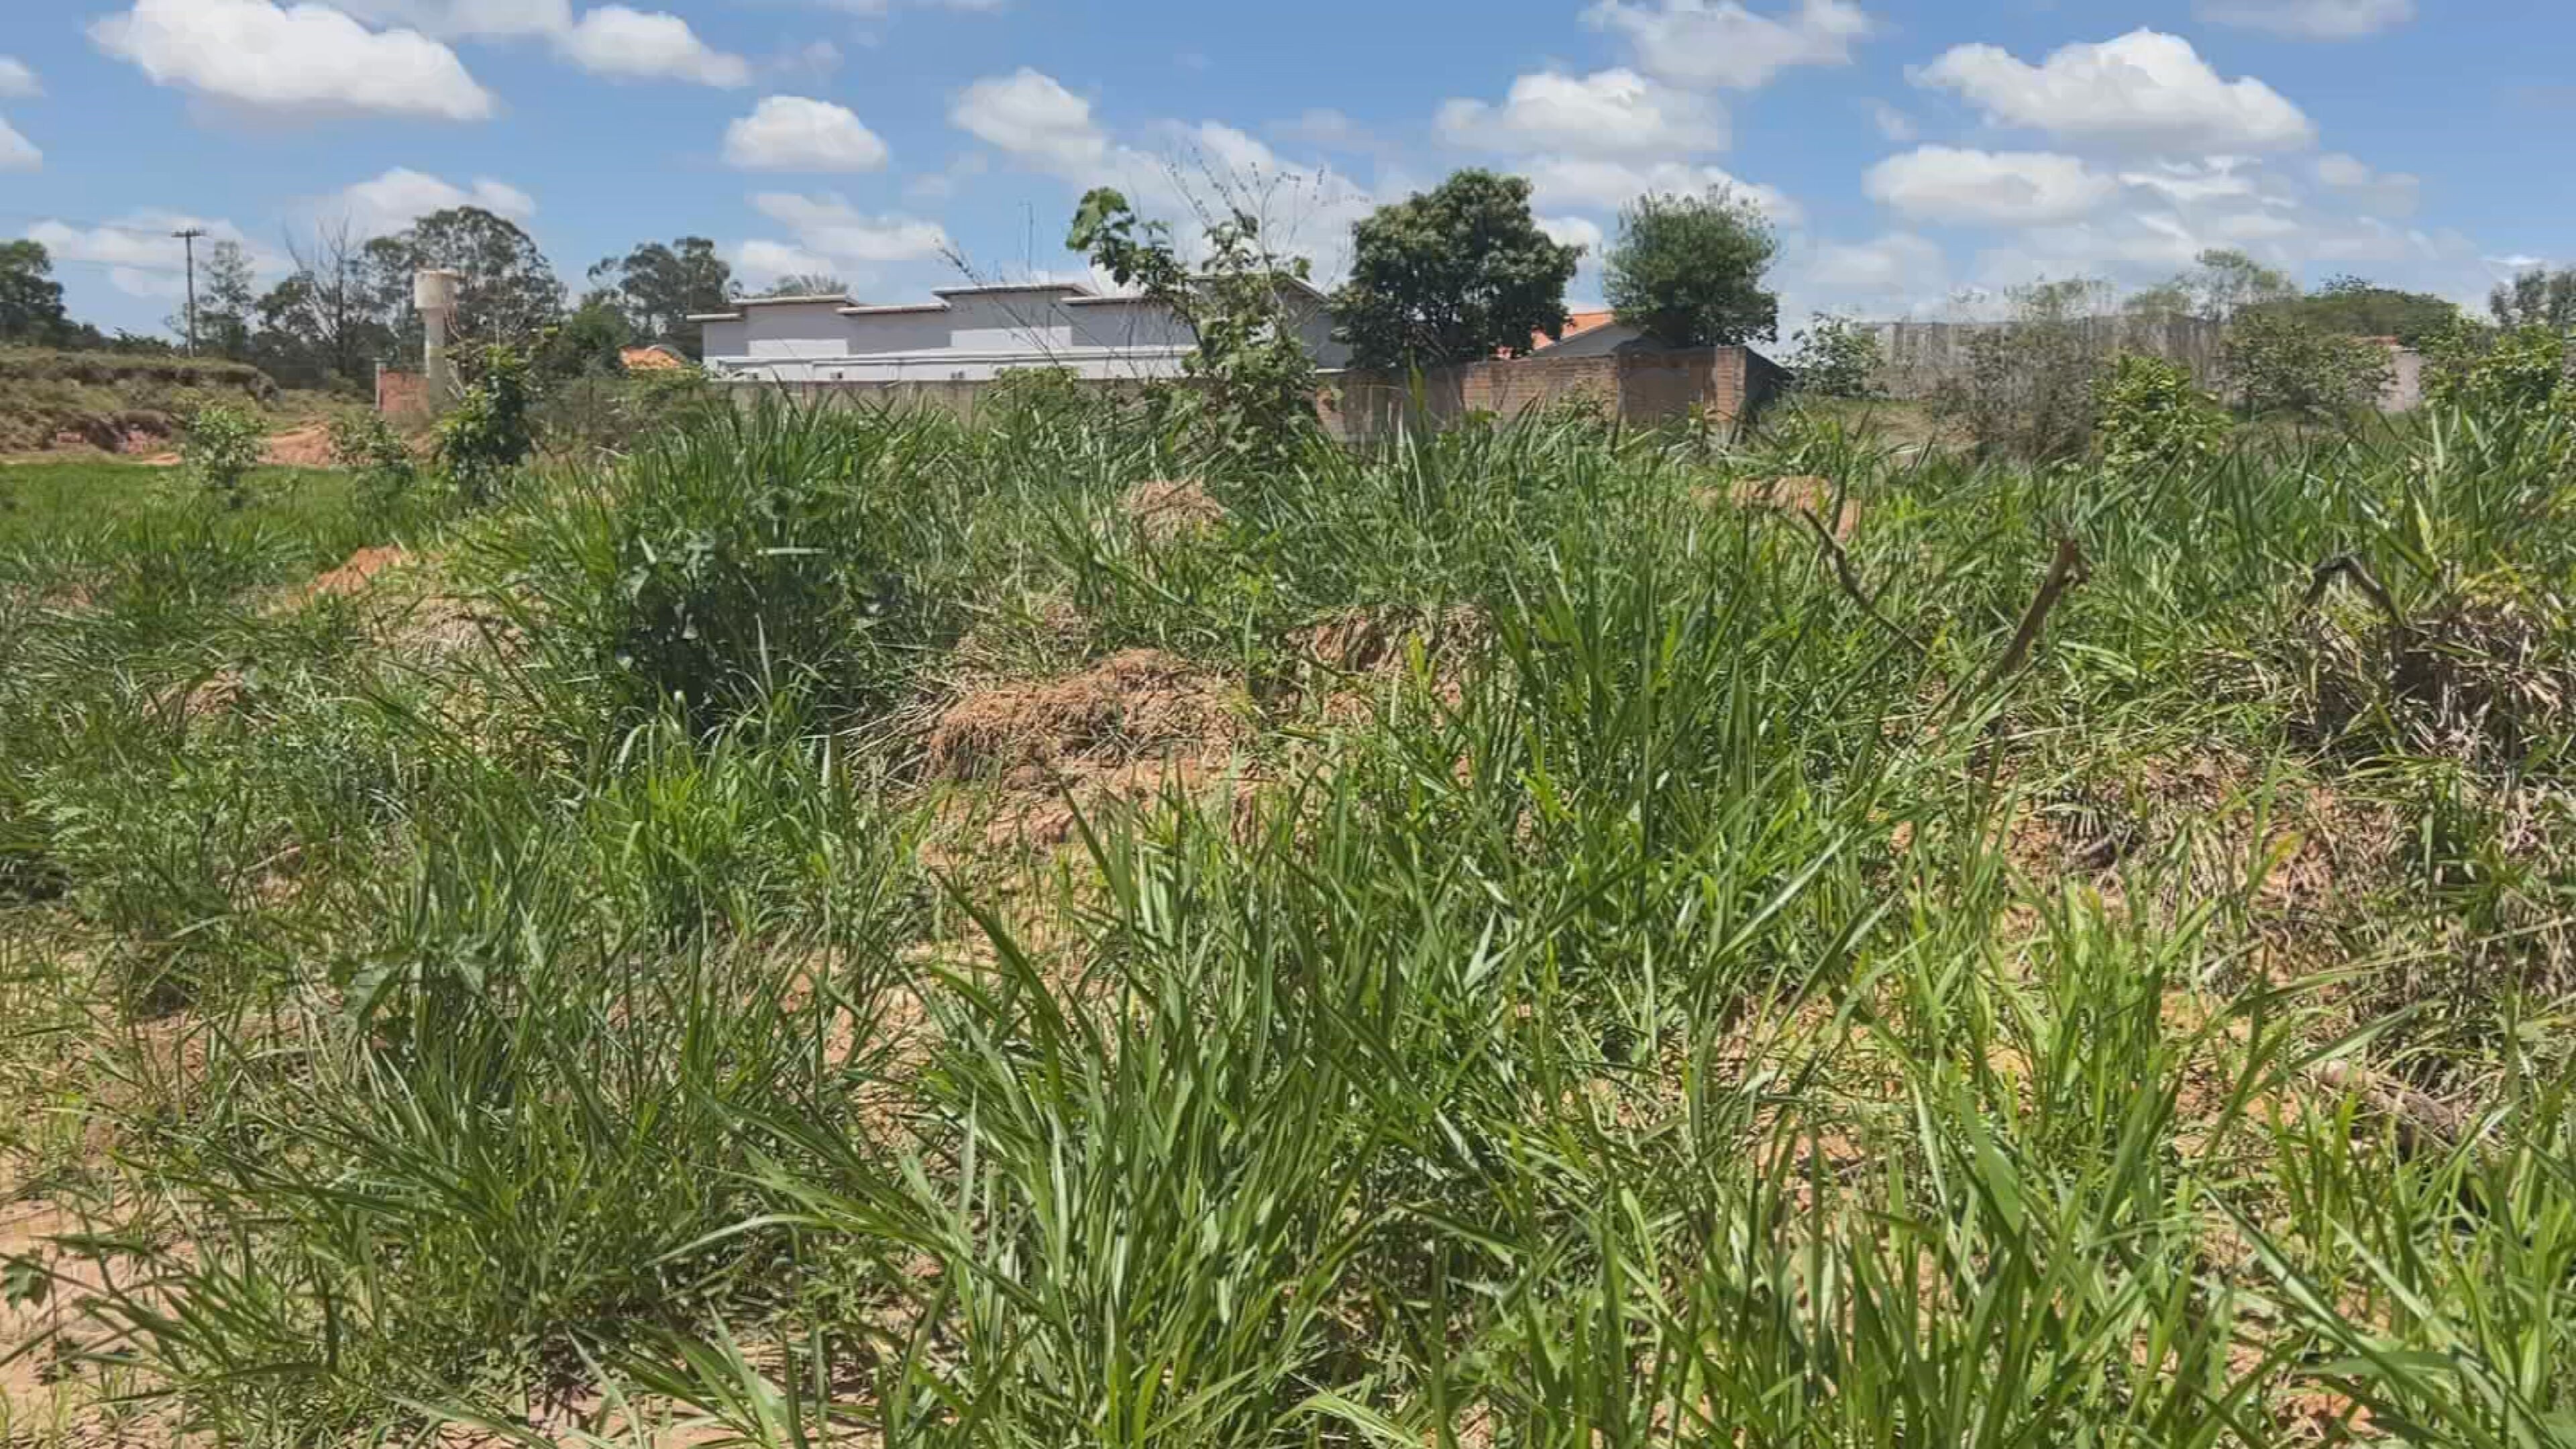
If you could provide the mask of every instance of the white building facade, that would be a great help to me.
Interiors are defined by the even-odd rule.
[[[704,326],[704,363],[711,375],[750,381],[829,383],[979,382],[1015,369],[1062,368],[1087,379],[1140,381],[1176,377],[1196,341],[1187,326],[1167,308],[1141,297],[1100,295],[1075,284],[939,289],[930,303],[860,305],[839,297],[744,298],[727,311],[692,318]],[[1348,351],[1331,339],[1331,322],[1322,293],[1298,285],[1289,298],[1300,336],[1322,367],[1340,367]]]

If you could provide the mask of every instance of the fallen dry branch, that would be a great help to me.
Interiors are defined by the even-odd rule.
[[[2050,570],[2025,614],[2008,649],[1980,685],[1978,693],[1986,692],[2019,671],[2024,666],[2050,615],[2068,592],[2090,580],[2089,566],[2075,540],[2061,537],[2057,542]]]
[[[1843,591],[1879,626],[1915,650],[1918,655],[1929,656],[1930,648],[1910,632],[1885,615],[1862,584],[1842,544],[1812,508],[1800,509],[1800,516],[1816,536]]]

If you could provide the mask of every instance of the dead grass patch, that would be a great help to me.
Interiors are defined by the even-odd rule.
[[[1080,672],[1048,680],[992,680],[963,694],[941,714],[927,737],[926,754],[931,773],[945,781],[991,787],[982,800],[964,795],[948,818],[982,815],[987,843],[1047,847],[1070,840],[1078,813],[1104,807],[1147,805],[1173,787],[1194,793],[1229,778],[1248,791],[1250,779],[1234,758],[1249,737],[1249,708],[1240,686],[1165,652],[1140,649],[1117,653]]]
[[[1779,512],[1794,519],[1808,514],[1828,525],[1837,542],[1849,542],[1856,534],[1863,513],[1857,500],[1847,498],[1837,507],[1834,503],[1837,487],[1831,480],[1813,475],[1740,479],[1722,495],[1711,489],[1699,490],[1694,496],[1704,507],[1722,503],[1741,509]]]
[[[1218,532],[1229,521],[1229,513],[1197,480],[1157,480],[1136,484],[1121,497],[1120,510],[1133,528],[1150,544],[1163,545]]]

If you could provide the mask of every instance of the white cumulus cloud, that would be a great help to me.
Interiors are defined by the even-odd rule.
[[[35,72],[22,61],[10,56],[0,56],[0,99],[27,99],[43,94],[43,88]]]
[[[1606,239],[1604,229],[1598,222],[1582,216],[1571,215],[1556,217],[1542,217],[1535,219],[1541,231],[1560,245],[1574,245],[1582,248],[1588,259],[1598,259],[1603,253]]]
[[[938,259],[950,249],[949,236],[937,222],[900,215],[871,215],[859,212],[839,196],[768,192],[751,198],[756,211],[791,231],[794,249],[808,260],[820,259],[832,265],[784,267],[780,271],[832,270],[841,265],[871,266]],[[766,252],[773,260],[784,255],[783,251]]]
[[[1852,297],[1938,297],[1947,291],[1947,260],[1941,248],[1929,239],[1910,232],[1892,232],[1864,242],[1829,242],[1820,244],[1801,272],[1800,281],[1819,292]]]
[[[1019,163],[1078,180],[1099,168],[1108,153],[1108,138],[1093,117],[1091,104],[1047,74],[1025,66],[1011,75],[985,78],[972,83],[957,98],[950,112],[952,123]]]
[[[573,25],[552,37],[557,47],[571,62],[593,73],[621,79],[675,79],[726,88],[748,85],[753,71],[747,59],[708,47],[679,16],[644,12],[612,4],[585,12]]]
[[[1616,68],[1579,76],[1550,71],[1518,76],[1500,106],[1466,98],[1447,101],[1437,113],[1437,131],[1451,144],[1469,148],[1591,155],[1672,154],[1724,149],[1728,139],[1725,115],[1706,98],[1666,86],[1629,69]]]
[[[792,245],[771,240],[753,239],[742,243],[734,252],[732,259],[738,286],[753,292],[766,290],[784,277],[836,275],[838,270],[830,260]]]
[[[1864,175],[1864,190],[1870,197],[1907,216],[1937,222],[2024,226],[2070,220],[2096,208],[2116,194],[2119,184],[2072,156],[2035,152],[1995,152],[1940,146],[1926,146],[1882,160]]]
[[[2409,22],[2416,16],[2415,0],[2200,0],[2195,12],[2202,19],[2294,37],[2327,40],[2350,39],[2371,35]]]
[[[1679,86],[1757,88],[1781,71],[1796,66],[1842,65],[1850,62],[1852,45],[1875,29],[1870,17],[1852,0],[1802,0],[1782,18],[1754,13],[1738,0],[1602,0],[1585,13],[1587,22],[1626,38],[1641,68]]]
[[[41,150],[10,125],[4,117],[0,117],[0,172],[30,172],[42,169],[43,155]]]
[[[130,296],[173,299],[184,294],[186,244],[174,234],[185,229],[202,231],[199,248],[224,240],[243,246],[259,275],[277,275],[288,269],[288,259],[250,241],[238,227],[227,221],[158,210],[132,212],[114,224],[89,226],[48,219],[26,229],[26,237],[43,245],[54,259],[106,267],[111,285]]]
[[[434,212],[472,206],[523,224],[534,216],[538,206],[532,197],[518,188],[485,177],[464,187],[425,172],[397,167],[337,192],[322,208],[330,214],[346,218],[355,234],[368,237],[389,235]]]
[[[314,115],[376,113],[453,120],[478,120],[494,114],[495,101],[447,46],[414,30],[374,31],[340,11],[305,2],[284,8],[269,0],[134,0],[131,9],[94,21],[88,33],[105,53],[135,65],[157,84],[187,89],[224,103],[267,113]]]
[[[2365,211],[2386,215],[2407,215],[2415,211],[2420,199],[2422,180],[2413,174],[2398,172],[2379,172],[2357,158],[2341,153],[2332,153],[2319,158],[2315,170],[2318,181]]]
[[[751,170],[859,173],[883,169],[889,158],[888,146],[848,108],[826,101],[794,96],[774,96],[763,99],[751,114],[733,121],[727,131],[724,148],[725,162],[738,169]]]
[[[748,59],[708,46],[680,16],[612,4],[577,13],[571,0],[334,0],[336,7],[366,20],[407,25],[442,39],[492,41],[543,39],[566,61],[594,74],[622,80],[668,79],[728,88],[748,85],[754,71]]]
[[[1517,168],[1532,181],[1534,201],[1544,208],[1615,211],[1648,194],[1698,195],[1721,187],[1750,202],[1776,224],[1793,226],[1803,218],[1803,211],[1791,197],[1771,186],[1743,181],[1718,167],[1667,161],[1642,164],[1594,158],[1544,156],[1531,159]]]
[[[2062,141],[2187,152],[2274,151],[2304,147],[2315,139],[2315,126],[2299,108],[2262,81],[2249,77],[2226,81],[2181,37],[2143,29],[2106,42],[2065,45],[2035,66],[1994,45],[1976,44],[1956,46],[1914,76],[1918,84],[1956,92],[2001,124],[2047,132]]]

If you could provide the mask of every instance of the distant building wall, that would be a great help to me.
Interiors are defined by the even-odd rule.
[[[1930,397],[1948,383],[1964,379],[1973,361],[1973,346],[1978,337],[2009,331],[2019,323],[1903,322],[1861,323],[1879,342],[1884,359],[1878,381],[1889,397],[1912,400]],[[2160,357],[2186,367],[2206,387],[2218,382],[2225,329],[2220,322],[2196,317],[2119,315],[2076,319],[2092,348],[2104,354],[2123,352]]]
[[[1617,420],[1644,426],[1688,418],[1695,412],[1725,424],[1744,422],[1781,391],[1788,377],[1783,369],[1743,347],[1659,350],[1633,348],[1595,356],[1559,356],[1551,349],[1529,357],[1459,365],[1413,376],[1352,371],[1338,376],[1321,406],[1325,423],[1339,436],[1355,441],[1384,436],[1409,423],[1439,427],[1476,413],[1510,417],[1535,409],[1586,399]]]
[[[1748,349],[1728,347],[1677,351],[1636,350],[1595,357],[1536,356],[1443,368],[1415,377],[1353,371],[1328,374],[1318,402],[1319,415],[1333,434],[1351,441],[1383,437],[1406,425],[1440,427],[1478,413],[1506,417],[1578,399],[1589,399],[1606,415],[1637,426],[1684,420],[1697,412],[1724,425],[1743,422],[1784,391],[1790,376],[1784,369]],[[766,395],[811,405],[934,409],[970,421],[993,402],[998,378],[897,380],[786,379],[734,378],[737,400],[747,405]],[[1135,378],[1079,378],[1097,388],[1133,392],[1145,385]]]
[[[2392,414],[2412,411],[2422,406],[2425,400],[2425,380],[2426,360],[2422,353],[2391,340],[2389,344],[2391,368],[2389,381],[2380,401],[2380,411]]]

